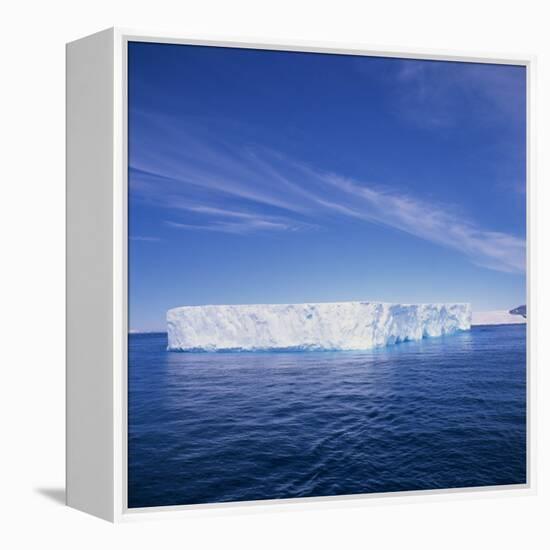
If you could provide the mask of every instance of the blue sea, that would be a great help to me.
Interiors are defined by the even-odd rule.
[[[415,490],[521,484],[526,482],[526,328],[522,325],[477,327],[455,335],[410,342],[364,352],[192,353],[166,352],[167,334],[130,334],[129,339],[129,376],[128,507],[140,507]]]

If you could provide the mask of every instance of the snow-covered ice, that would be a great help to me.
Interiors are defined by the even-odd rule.
[[[474,312],[472,314],[472,325],[494,325],[517,324],[525,324],[528,320],[521,315],[513,314],[506,310],[494,310],[496,311]]]
[[[334,303],[276,304],[254,305],[215,305],[178,307],[167,311],[168,349],[175,351],[225,351],[292,350],[364,350],[405,341],[440,336],[471,328],[471,309],[469,304],[398,304],[367,302],[342,302]]]

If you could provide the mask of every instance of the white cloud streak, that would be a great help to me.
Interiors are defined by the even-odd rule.
[[[147,139],[133,144],[131,188],[138,198],[175,212],[186,213],[183,220],[170,219],[166,222],[170,227],[187,230],[222,232],[240,234],[262,231],[302,231],[324,226],[337,219],[351,219],[393,228],[423,240],[461,253],[477,266],[505,272],[523,272],[525,268],[525,241],[521,238],[501,232],[488,230],[467,219],[451,205],[444,206],[393,190],[318,169],[271,150],[220,143],[213,137],[193,131],[193,137],[180,125],[165,119],[143,117],[139,122],[145,127],[138,133]],[[169,149],[159,150],[156,138],[161,132],[163,141],[175,144]]]
[[[324,204],[344,214],[392,227],[425,240],[456,250],[469,257],[472,262],[483,267],[506,272],[522,272],[525,268],[525,241],[520,238],[500,232],[483,230],[467,220],[437,205],[392,192],[376,190],[351,180],[342,178],[333,174],[318,174],[318,177],[331,184],[341,191],[343,197],[353,197],[354,208],[350,208],[341,204]]]
[[[160,241],[160,238],[156,237],[141,236],[137,235],[134,235],[129,237],[131,241],[151,242],[156,242]]]

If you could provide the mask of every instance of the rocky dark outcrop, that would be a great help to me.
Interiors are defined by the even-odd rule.
[[[511,310],[509,310],[509,313],[515,315],[520,315],[524,317],[525,319],[527,316],[527,310],[526,305],[521,305]]]

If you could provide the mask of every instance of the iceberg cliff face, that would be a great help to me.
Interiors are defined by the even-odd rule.
[[[409,305],[367,302],[344,302],[340,303],[320,303],[298,304],[184,306],[167,311],[168,350],[179,351],[231,351],[288,350],[364,350],[401,342],[449,334],[458,331],[470,329],[471,309],[469,304],[431,304]]]

